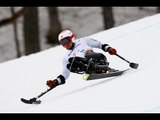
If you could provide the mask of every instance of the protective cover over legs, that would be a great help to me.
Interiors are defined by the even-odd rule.
[[[88,74],[99,72],[97,73],[105,72],[109,64],[107,61],[106,57],[103,54],[99,53],[88,53],[90,54],[86,54],[85,57],[86,58],[77,57],[73,57],[69,59],[69,65],[68,63],[67,67],[71,72],[79,73],[77,74],[83,74],[84,72],[86,73],[90,73]]]

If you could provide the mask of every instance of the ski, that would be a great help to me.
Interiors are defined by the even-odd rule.
[[[112,77],[121,75],[128,70],[130,69],[124,69],[126,70],[122,70],[114,72],[107,73],[95,74],[84,74],[83,77],[84,80],[95,80],[103,78]]]

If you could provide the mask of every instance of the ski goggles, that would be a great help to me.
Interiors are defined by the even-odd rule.
[[[70,37],[65,37],[67,38],[62,38],[64,39],[60,40],[60,44],[65,45],[65,44],[70,42],[70,40],[71,42]]]

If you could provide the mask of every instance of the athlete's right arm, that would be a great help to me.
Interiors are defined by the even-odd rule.
[[[51,88],[53,88],[59,85],[60,85],[64,84],[67,78],[69,77],[70,73],[70,72],[67,68],[68,60],[66,60],[65,56],[63,59],[63,69],[62,73],[58,76],[57,77],[56,79],[52,80],[48,80],[46,84]]]
[[[70,72],[67,68],[68,61],[65,56],[63,59],[63,70],[61,74],[57,77],[58,84],[64,84],[66,79],[69,77],[70,73]]]

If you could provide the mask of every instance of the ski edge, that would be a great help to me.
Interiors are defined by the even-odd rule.
[[[102,77],[90,78],[90,74],[84,74],[83,76],[83,80],[89,81],[90,80],[95,80],[105,78],[118,76],[122,75],[122,74],[130,69],[130,68],[127,69],[118,71],[118,72],[108,74],[104,73],[101,74],[105,75],[107,76]],[[96,74],[99,76],[100,76],[100,74]]]

